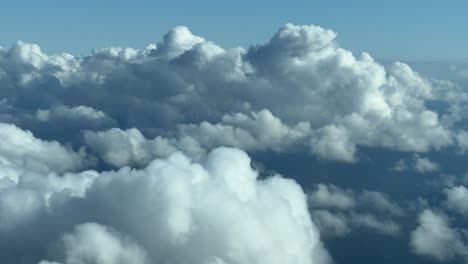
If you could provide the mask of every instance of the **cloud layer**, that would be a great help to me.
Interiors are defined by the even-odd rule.
[[[0,50],[0,81],[3,87],[0,120],[11,122],[31,130],[46,138],[52,135],[61,140],[69,140],[82,130],[103,130],[117,126],[123,129],[137,128],[152,137],[166,135],[173,137],[191,136],[205,147],[227,145],[248,150],[306,151],[325,159],[352,161],[358,160],[358,146],[380,147],[402,151],[426,152],[443,148],[463,141],[463,133],[453,129],[453,124],[460,121],[460,116],[455,112],[444,113],[427,106],[432,101],[448,102],[454,107],[467,100],[466,94],[452,84],[434,81],[421,76],[404,63],[396,62],[386,68],[365,52],[357,57],[337,44],[335,32],[315,26],[299,26],[288,24],[278,30],[267,43],[250,47],[225,50],[214,43],[194,35],[185,27],[177,27],[168,32],[159,43],[150,45],[144,51],[127,48],[104,48],[94,50],[90,56],[78,57],[68,54],[47,55],[36,45],[19,41],[10,48]],[[56,123],[62,124],[63,133],[56,132]]]
[[[328,183],[301,186],[295,181],[274,173],[261,174],[251,166],[251,157],[260,153],[303,155],[319,161],[343,162],[351,166],[368,157],[362,154],[367,149],[396,153],[409,152],[410,159],[398,159],[390,172],[414,171],[429,177],[442,173],[445,165],[429,159],[429,154],[446,151],[464,155],[468,145],[465,108],[468,94],[454,82],[431,79],[416,72],[405,63],[395,62],[385,66],[366,53],[355,55],[340,46],[335,32],[321,27],[286,24],[264,43],[244,48],[225,49],[182,26],[173,28],[159,41],[141,50],[117,47],[99,48],[84,56],[68,54],[45,54],[38,45],[19,41],[8,48],[0,48],[0,263],[76,264],[153,263],[235,264],[240,263],[331,263],[332,259],[321,239],[338,239],[359,229],[398,238],[407,228],[402,219],[413,217],[415,209],[403,206],[383,190],[352,189]],[[466,229],[453,227],[443,211],[466,218],[468,194],[465,184],[443,185],[443,202],[437,205],[441,211],[431,209],[427,204],[415,206],[419,218],[407,242],[414,253],[442,261],[466,258]]]

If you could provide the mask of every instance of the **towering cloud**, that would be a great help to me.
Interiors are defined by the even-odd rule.
[[[429,108],[427,103],[435,101],[448,102],[453,105],[466,101],[466,93],[451,84],[428,80],[415,72],[406,64],[397,62],[386,68],[365,53],[357,57],[337,44],[335,32],[315,26],[299,26],[288,24],[279,29],[267,43],[250,47],[246,50],[241,48],[226,50],[203,38],[194,35],[185,27],[174,28],[156,45],[149,45],[147,49],[115,48],[96,49],[92,54],[84,57],[75,57],[69,54],[45,55],[37,45],[19,42],[9,49],[0,50],[0,81],[2,85],[1,121],[14,123],[47,136],[50,132],[34,120],[40,120],[45,125],[59,119],[70,132],[59,137],[64,142],[81,130],[100,130],[116,126],[124,129],[135,128],[146,131],[148,135],[193,135],[206,149],[223,144],[252,150],[295,151],[308,151],[322,158],[355,162],[359,146],[380,147],[403,151],[426,152],[433,149],[437,150],[458,142],[463,146],[463,132],[455,131],[453,125],[461,120],[455,112],[439,113],[439,109]]]

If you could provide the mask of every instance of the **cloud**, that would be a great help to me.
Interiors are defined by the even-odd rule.
[[[429,209],[425,209],[419,216],[419,225],[411,234],[411,241],[410,243],[413,251],[418,254],[428,256],[440,261],[448,261],[460,257],[467,257],[466,253],[468,249],[465,243],[461,232],[451,226],[448,220],[444,215],[436,213]]]
[[[391,200],[389,196],[381,192],[372,191],[364,190],[357,199],[359,204],[366,207],[382,212],[387,213],[391,215],[398,216],[404,215],[404,210],[395,202]]]
[[[165,138],[159,136],[153,139],[147,139],[138,129],[134,128],[123,130],[117,128],[113,128],[108,130],[99,132],[87,131],[84,132],[84,141],[86,145],[108,164],[118,168],[125,165],[136,166],[142,166],[147,164],[152,160],[156,158],[166,158],[171,154],[178,151],[182,151],[193,158],[200,158],[205,155],[206,150],[200,146],[199,142],[190,136],[184,136],[179,139]]]
[[[399,234],[401,231],[400,225],[392,220],[384,219],[380,219],[372,214],[360,214],[352,213],[351,216],[351,224],[357,227],[361,227],[366,228],[372,230],[381,234],[390,235],[394,236]]]
[[[272,114],[269,110],[264,109],[258,112],[252,112],[249,116],[241,113],[233,114],[227,114],[222,117],[222,123],[212,124],[205,122],[196,125],[192,124],[188,125],[179,125],[180,135],[195,137],[204,147],[211,148],[214,146],[225,145],[233,146],[248,150],[261,150],[270,149],[278,152],[285,151],[294,147],[294,145],[301,145],[301,141],[305,141],[310,133],[310,126],[307,122],[299,123],[292,127],[289,127],[285,124],[277,117]]]
[[[46,109],[48,110],[41,109],[36,112],[36,116],[39,121],[46,122],[52,119],[71,119],[75,121],[82,119],[92,120],[96,120],[107,119],[106,114],[101,111],[97,111],[92,108],[84,106],[70,107],[58,106],[51,109]]]
[[[50,171],[63,172],[80,170],[91,163],[83,152],[76,152],[69,147],[64,146],[55,141],[44,141],[35,137],[30,131],[23,130],[11,124],[0,123],[0,137],[2,140],[2,144],[0,144],[0,168],[6,168],[23,170],[27,169],[46,173]],[[17,176],[11,175],[4,175],[13,179]]]
[[[171,30],[160,40],[140,50],[127,47],[96,48],[88,55],[46,54],[38,45],[19,41],[6,49],[0,49],[0,206],[0,261],[7,263],[86,263],[90,261],[110,263],[131,261],[145,263],[329,263],[331,259],[321,242],[319,231],[326,237],[340,237],[362,228],[386,235],[400,235],[403,226],[398,220],[408,212],[384,192],[343,188],[330,184],[319,184],[306,195],[296,182],[275,174],[258,176],[248,155],[275,154],[313,155],[317,159],[357,163],[363,159],[362,149],[415,153],[410,161],[399,160],[394,168],[428,174],[440,171],[442,166],[426,157],[427,152],[460,150],[462,155],[468,144],[464,110],[468,95],[462,88],[450,82],[430,79],[416,72],[405,63],[395,62],[385,66],[366,53],[354,54],[339,45],[336,32],[316,26],[302,26],[287,24],[278,29],[268,41],[245,48],[226,49],[180,26]],[[413,232],[411,244],[415,252],[441,259],[450,259],[461,254],[461,249],[432,250],[433,246],[446,246],[450,240],[464,249],[462,231],[450,227],[447,219],[429,211],[421,215],[418,228]],[[458,212],[464,212],[464,186],[445,186],[447,198],[445,205]],[[440,235],[438,230],[448,231],[448,236]],[[433,244],[423,244],[433,238]]]
[[[438,164],[424,157],[420,157],[418,154],[414,154],[412,157],[411,161],[405,161],[401,159],[394,165],[392,169],[396,171],[415,171],[422,174],[429,173],[437,172],[440,169]]]
[[[308,203],[311,210],[311,215],[314,222],[318,227],[323,235],[327,237],[341,237],[349,234],[354,230],[359,228],[373,231],[381,234],[390,235],[398,235],[401,230],[400,225],[391,218],[398,218],[404,215],[403,209],[396,203],[390,200],[388,196],[383,193],[372,191],[364,190],[358,193],[348,189],[343,189],[333,185],[317,184],[313,191],[308,192]]]
[[[460,149],[461,154],[466,153],[466,152],[468,148],[468,133],[465,131],[460,131],[456,136],[457,142]]]
[[[309,203],[310,203],[312,207],[321,207],[341,209],[348,209],[352,208],[356,206],[356,198],[354,197],[354,193],[349,190],[344,190],[337,187],[333,185],[318,184],[316,190],[308,194]]]
[[[82,120],[79,130],[103,130],[114,126],[124,130],[132,127],[150,132],[151,137],[195,133],[203,146],[226,145],[254,150],[271,150],[279,152],[310,152],[320,158],[352,162],[358,160],[359,147],[375,147],[402,151],[425,152],[442,149],[455,143],[455,132],[449,122],[441,122],[443,113],[425,106],[428,101],[440,101],[463,105],[466,94],[460,89],[424,78],[404,63],[396,62],[386,68],[366,53],[356,56],[338,45],[335,32],[316,26],[299,26],[288,24],[279,29],[268,42],[245,49],[239,48],[226,50],[216,44],[194,34],[186,27],[177,27],[169,31],[157,45],[152,44],[143,50],[116,47],[96,49],[90,55],[78,57],[68,54],[46,55],[37,45],[21,42],[0,51],[0,81],[4,87],[1,96],[5,98],[2,119],[38,132],[45,129],[37,124],[31,124],[31,115],[44,121],[54,117]],[[75,140],[73,134],[60,140]],[[449,97],[443,95],[449,92],[457,95]]]
[[[342,213],[333,213],[327,210],[318,209],[311,211],[311,216],[314,222],[319,229],[322,235],[330,237],[341,237],[347,235],[351,233],[352,229],[349,222],[348,216]]]
[[[235,149],[219,148],[210,152],[201,163],[192,163],[190,159],[180,153],[174,153],[166,159],[156,159],[140,170],[124,167],[116,171],[102,172],[92,171],[62,175],[20,174],[17,184],[5,177],[1,178],[0,228],[0,242],[5,250],[0,253],[0,258],[8,262],[16,262],[25,257],[38,261],[42,259],[64,263],[84,263],[95,261],[99,263],[116,263],[130,259],[139,263],[161,262],[166,263],[244,263],[250,261],[257,263],[329,263],[330,259],[320,240],[319,232],[311,221],[307,206],[306,197],[299,185],[292,180],[276,175],[258,180],[258,173],[250,167],[250,159],[245,152]],[[17,242],[8,244],[5,239],[18,236]],[[18,209],[18,200],[22,203]]]
[[[460,213],[468,216],[468,189],[464,186],[455,186],[445,190],[446,198],[446,203],[449,208],[454,210]]]
[[[74,229],[74,233],[68,233],[63,236],[63,242],[65,250],[65,263],[69,264],[80,263],[98,263],[102,264],[125,263],[132,263],[141,264],[150,263],[147,254],[143,249],[128,238],[123,238],[117,233],[101,225],[93,223],[78,224]],[[52,263],[47,261],[42,261],[41,264]]]

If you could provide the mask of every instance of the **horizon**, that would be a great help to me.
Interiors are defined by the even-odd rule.
[[[377,58],[389,60],[419,61],[428,59],[432,61],[468,60],[464,47],[468,46],[468,37],[460,33],[468,31],[468,26],[464,22],[464,10],[468,9],[468,4],[462,1],[442,4],[437,1],[412,2],[396,1],[389,3],[370,3],[366,0],[349,3],[340,3],[336,1],[297,1],[285,3],[273,2],[266,6],[261,2],[252,3],[239,1],[227,3],[219,3],[215,1],[205,1],[201,3],[187,3],[169,4],[162,1],[138,1],[129,6],[126,2],[98,1],[83,1],[73,4],[48,0],[29,4],[27,8],[19,2],[11,2],[3,6],[0,16],[0,23],[10,26],[0,29],[1,40],[0,46],[7,48],[18,40],[38,44],[47,53],[67,53],[83,55],[90,53],[94,47],[129,47],[143,49],[147,44],[156,42],[159,37],[175,26],[182,25],[189,27],[195,34],[200,35],[224,47],[230,48],[241,47],[246,48],[250,45],[264,43],[275,30],[286,23],[314,25],[332,29],[338,33],[338,40],[342,45],[356,54],[367,52]]]

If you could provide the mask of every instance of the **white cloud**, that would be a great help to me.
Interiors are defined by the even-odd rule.
[[[40,109],[36,112],[36,116],[41,122],[46,122],[52,119],[70,119],[75,121],[83,119],[91,121],[109,122],[109,118],[104,112],[96,110],[90,107],[82,106],[71,107],[61,106],[57,106],[50,109],[43,110],[45,109]]]
[[[378,218],[374,215],[365,213],[364,214],[358,213],[351,213],[351,222],[353,226],[359,227],[363,227],[374,231],[382,234],[391,235],[397,235],[401,232],[401,227],[397,223],[392,220],[385,219],[383,220]]]
[[[196,138],[204,147],[211,148],[215,146],[226,145],[241,148],[247,150],[260,150],[271,149],[278,152],[285,151],[302,144],[301,141],[304,141],[310,135],[310,125],[306,122],[298,123],[293,127],[289,127],[285,124],[277,117],[272,114],[269,110],[264,109],[258,112],[252,112],[249,116],[241,113],[233,114],[227,114],[222,117],[222,123],[216,124],[212,124],[205,122],[196,125],[192,124],[188,125],[179,125],[179,134],[183,136],[190,136]]]
[[[389,196],[383,193],[374,191],[370,191],[364,190],[357,199],[359,204],[362,206],[368,207],[381,212],[396,216],[400,216],[404,215],[403,209],[395,202],[391,200]]]
[[[91,109],[116,121],[121,129],[135,128],[155,131],[159,136],[172,135],[182,132],[200,134],[197,139],[204,145],[229,145],[254,150],[295,151],[310,151],[320,158],[356,162],[359,146],[385,148],[402,151],[425,152],[442,149],[454,143],[455,135],[451,122],[441,122],[441,113],[426,107],[428,101],[441,101],[461,105],[467,97],[463,90],[424,78],[404,63],[397,62],[386,68],[366,53],[356,56],[338,45],[335,32],[315,26],[299,26],[288,24],[279,29],[267,43],[246,49],[238,48],[227,50],[192,33],[187,27],[179,26],[169,31],[159,43],[144,50],[117,47],[96,49],[89,56],[75,57],[69,54],[45,55],[37,45],[19,42],[9,49],[0,50],[0,82],[4,88],[0,96],[10,98],[8,116],[18,124],[24,123],[23,117],[38,115],[42,119],[47,119],[47,114],[57,112],[49,105],[76,106],[60,113],[75,113]],[[107,127],[91,128],[98,131]]]
[[[313,191],[308,192],[308,202],[311,209],[311,215],[314,222],[318,227],[322,234],[328,237],[341,237],[347,235],[357,228],[370,230],[379,233],[387,235],[398,235],[401,230],[400,225],[393,220],[394,217],[400,217],[404,215],[403,209],[397,204],[389,199],[387,195],[379,192],[364,190],[358,193],[348,189],[343,189],[333,185],[318,184]]]
[[[138,129],[134,128],[123,130],[117,128],[113,128],[108,130],[98,132],[84,131],[84,140],[86,145],[95,152],[107,163],[117,168],[126,165],[139,166],[143,166],[155,158],[166,157],[177,151],[182,151],[194,158],[201,158],[205,153],[205,149],[200,146],[199,142],[189,136],[185,136],[178,139],[168,139],[159,136],[153,139],[146,139],[142,133]]]
[[[397,161],[397,162],[393,167],[392,169],[398,171],[415,171],[422,174],[429,173],[437,172],[440,169],[438,164],[424,157],[420,157],[418,154],[414,154],[411,159],[410,161],[405,161],[401,159]]]
[[[14,261],[33,252],[28,251],[32,245],[42,258],[69,264],[96,261],[100,263],[117,263],[135,257],[134,261],[178,263],[245,263],[251,261],[258,263],[329,263],[330,259],[320,240],[319,232],[311,221],[307,206],[306,196],[299,185],[292,180],[275,175],[259,180],[257,172],[250,167],[250,159],[245,152],[236,149],[218,148],[213,151],[200,163],[192,163],[190,159],[179,153],[172,154],[169,158],[151,161],[148,166],[140,170],[124,167],[116,171],[98,173],[93,171],[66,175],[62,177],[21,174],[17,183],[10,181],[0,189],[0,194],[8,198],[11,191],[16,192],[14,200],[25,201],[20,210],[8,206],[9,199],[2,199],[0,225],[0,242],[11,236],[19,237],[19,245],[26,243],[31,246],[20,248],[15,244],[7,245],[6,252],[10,252],[5,261]],[[56,245],[56,238],[64,234],[64,250],[45,256],[48,246]],[[38,227],[46,233],[35,240],[35,232],[25,232]],[[74,233],[69,230],[76,225]],[[83,224],[90,221],[97,224]]]
[[[434,212],[426,208],[419,217],[419,225],[411,234],[411,246],[414,252],[418,254],[434,258],[440,261],[445,261],[452,260],[457,257],[466,257],[467,247],[463,241],[462,234],[457,230],[451,226],[447,218],[443,215]]]
[[[356,206],[356,199],[354,193],[348,190],[344,190],[332,185],[318,184],[315,190],[308,194],[309,205],[313,207],[320,207],[342,209],[350,209]]]
[[[427,158],[420,158],[419,155],[416,154],[415,156],[416,160],[415,167],[416,171],[417,171],[421,173],[426,173],[433,172],[439,170],[439,166],[438,164],[431,161]]]
[[[21,170],[30,169],[42,172],[54,171],[61,172],[78,170],[90,164],[84,153],[77,153],[70,148],[66,147],[55,141],[44,141],[35,137],[30,131],[26,131],[10,124],[0,123],[0,137],[2,140],[2,144],[0,144],[0,168],[4,167],[12,169],[17,168]],[[16,178],[12,174],[10,178]],[[3,176],[1,171],[0,176]]]
[[[65,250],[65,264],[79,264],[92,263],[107,264],[128,263],[143,264],[150,263],[146,252],[139,246],[129,239],[125,238],[113,231],[101,225],[93,223],[78,224],[74,229],[74,233],[70,234],[65,234],[63,238],[63,242]],[[51,263],[44,261],[40,263]]]
[[[7,231],[11,230],[18,225],[30,224],[30,220],[35,218],[36,215],[40,213],[44,206],[43,201],[38,193],[30,190],[22,190],[11,186],[6,188],[0,188],[0,231]],[[5,178],[0,180],[5,180]]]
[[[349,223],[348,216],[342,213],[333,213],[327,210],[318,209],[316,210],[312,210],[311,213],[312,219],[319,229],[322,235],[332,237],[340,237],[350,234],[352,228]]]
[[[185,52],[192,49],[196,45],[206,41],[201,37],[193,35],[191,31],[187,27],[183,26],[177,26],[169,31],[164,37],[163,41],[157,45],[155,51],[154,50],[155,55],[164,57],[166,59],[173,59],[181,55]]]
[[[449,208],[459,212],[468,216],[468,189],[464,186],[455,186],[445,190],[446,198],[446,203]]]

